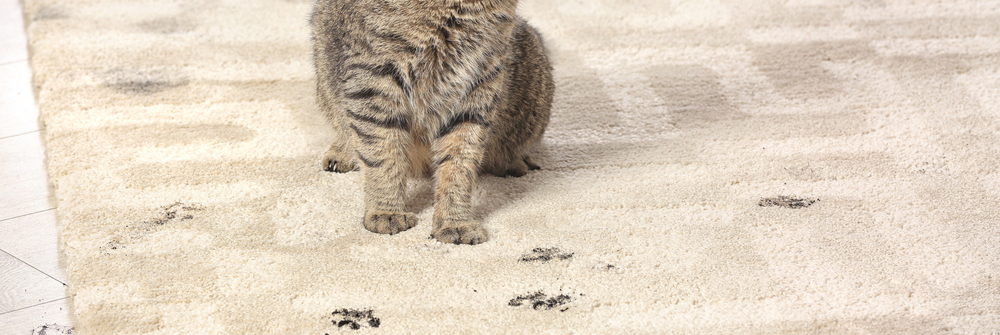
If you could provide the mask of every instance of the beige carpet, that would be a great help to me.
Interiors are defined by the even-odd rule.
[[[304,0],[155,1],[25,0],[36,86],[47,137],[48,169],[57,193],[61,240],[77,334],[424,334],[441,333],[584,334],[749,333],[998,334],[1000,324],[1000,1],[802,1],[525,0],[519,10],[545,34],[553,53],[558,88],[551,125],[535,156],[544,169],[520,178],[482,177],[475,191],[476,207],[492,238],[480,246],[443,245],[429,238],[432,194],[426,181],[411,182],[409,205],[422,220],[416,228],[392,237],[371,234],[361,226],[362,202],[359,173],[333,174],[321,171],[319,159],[332,135],[316,111],[307,19],[311,4]]]

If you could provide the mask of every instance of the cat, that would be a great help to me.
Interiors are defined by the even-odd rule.
[[[365,212],[362,225],[374,233],[395,234],[416,226],[416,215],[406,211],[403,198],[408,177],[434,177],[434,207],[432,237],[443,243],[478,244],[488,240],[488,233],[474,216],[472,205],[472,189],[479,173],[518,177],[538,168],[526,152],[541,139],[549,120],[554,90],[552,70],[540,33],[515,13],[518,0],[317,0],[310,20],[317,77],[317,101],[338,136],[324,156],[323,168],[337,173],[362,170]]]

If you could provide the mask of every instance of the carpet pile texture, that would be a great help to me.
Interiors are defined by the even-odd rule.
[[[429,181],[410,182],[407,207],[419,213],[420,225],[396,236],[375,235],[362,228],[361,175],[323,172],[319,160],[334,135],[316,109],[308,21],[311,3],[303,0],[25,0],[34,81],[46,134],[47,165],[58,203],[60,240],[77,334],[345,334],[519,333],[523,334],[806,333],[999,333],[1000,320],[1000,1],[794,0],[788,1],[582,0],[524,0],[518,9],[546,38],[555,67],[557,90],[550,127],[534,156],[543,169],[519,178],[481,177],[475,191],[475,208],[492,239],[478,246],[443,245],[429,238],[432,197]]]

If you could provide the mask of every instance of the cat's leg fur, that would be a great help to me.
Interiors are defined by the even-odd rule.
[[[407,230],[415,226],[418,222],[415,214],[406,212],[404,199],[407,178],[410,173],[410,165],[406,160],[407,152],[404,143],[409,142],[409,134],[401,130],[389,130],[382,133],[383,140],[374,142],[361,141],[358,146],[358,159],[363,166],[365,215],[363,224],[369,231],[385,234],[393,234]],[[367,134],[358,128],[356,136],[377,136]]]
[[[506,82],[505,76],[498,75],[483,80],[468,92],[456,110],[436,133],[432,146],[433,161],[435,169],[435,206],[432,235],[443,243],[474,244],[485,242],[488,238],[486,231],[475,217],[472,206],[472,193],[475,182],[482,167],[490,139],[492,126],[503,101],[503,86]]]
[[[335,96],[339,86],[328,76],[317,76],[317,100],[318,106],[330,125],[335,131],[335,137],[333,142],[321,159],[321,167],[324,171],[343,173],[358,170],[357,155],[346,125],[350,121],[347,117],[343,107]],[[319,73],[329,72],[329,62],[317,61],[316,65]]]
[[[384,78],[359,76],[345,82],[344,101],[347,132],[355,146],[357,160],[363,172],[365,214],[363,220],[364,227],[370,231],[385,234],[394,234],[410,229],[417,224],[416,215],[405,211],[405,190],[407,179],[411,172],[412,167],[407,158],[412,147],[412,141],[408,111],[405,104],[395,97],[393,84],[386,84]],[[352,71],[368,71],[363,67],[358,67]]]
[[[484,125],[471,121],[454,125],[450,132],[439,137],[432,147],[436,169],[434,174],[435,184],[435,202],[432,236],[443,243],[466,244],[477,244],[487,241],[488,235],[482,225],[475,217],[472,206],[472,192],[478,172],[478,166],[482,159],[484,136],[486,132]]]

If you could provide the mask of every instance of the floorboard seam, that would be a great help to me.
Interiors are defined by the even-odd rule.
[[[64,297],[40,303],[37,304],[19,308],[10,311],[4,312],[0,312],[0,316],[20,311],[39,306],[58,301],[67,299],[69,297]]]
[[[57,207],[53,207],[47,209],[34,212],[25,214],[23,214],[11,217],[2,219],[0,219],[0,222],[3,222],[16,219],[25,217],[50,211],[57,209],[55,208]]]
[[[2,252],[26,265],[31,268],[36,270],[50,278],[57,281],[58,282],[64,286],[66,286],[66,283],[56,278],[42,270],[36,267],[14,255],[0,248],[0,252]]]

